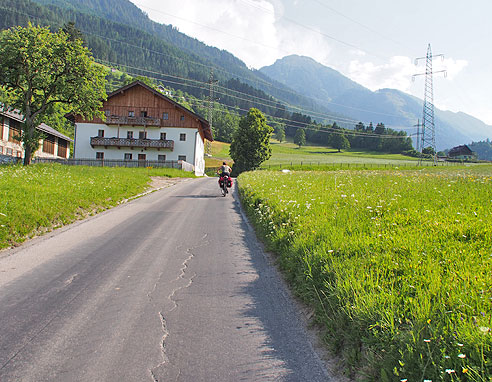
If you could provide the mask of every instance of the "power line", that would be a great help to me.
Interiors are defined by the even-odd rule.
[[[236,74],[227,71],[223,69],[193,61],[172,55],[146,48],[123,41],[110,38],[82,30],[84,34],[90,35],[110,41],[126,44],[129,46],[141,49],[152,53],[169,57],[193,64],[199,65],[207,68],[214,69],[236,76]],[[167,80],[160,78],[159,80],[178,85],[192,87],[199,89],[204,89],[207,83],[200,81],[171,75],[121,64],[113,63],[105,60],[97,59],[97,61],[107,63],[111,65],[120,66],[168,77],[196,83],[199,84],[198,86]],[[357,123],[358,121],[354,119],[339,117],[297,107],[297,106],[287,104],[286,107],[316,116],[337,122],[344,123]],[[276,106],[263,103],[256,101],[235,96],[225,93],[217,93],[248,102],[255,102],[261,105],[279,110],[282,110]],[[273,103],[278,103],[278,101],[255,96],[224,87],[218,86],[223,89],[250,97]],[[332,104],[357,110],[367,112],[383,115],[400,117],[396,115],[374,112],[370,110],[366,110],[353,107],[347,105],[332,103]],[[13,12],[33,18],[41,19],[40,17],[32,15],[0,6],[0,8],[9,12]],[[299,96],[299,94],[291,90],[277,88],[265,81],[258,81],[263,82],[272,88]],[[409,129],[403,126],[392,126],[400,130]],[[319,99],[305,96],[308,98],[319,101]],[[254,81],[243,77],[245,80],[254,82]],[[57,23],[60,27],[62,23]]]
[[[285,125],[290,127],[301,128],[312,131],[318,132],[322,132],[340,134],[349,134],[351,135],[371,138],[403,139],[410,137],[408,136],[384,134],[370,134],[353,130],[347,130],[330,127],[323,126],[322,128],[318,129],[311,127],[314,124],[310,123],[297,121],[291,119],[276,117],[271,115],[267,113],[263,113],[267,116],[271,118],[286,122]],[[181,97],[181,98],[189,103],[206,108],[204,105],[204,101],[195,98],[191,98]],[[216,103],[227,108],[231,108],[238,111],[248,112],[249,110],[217,102]],[[162,79],[154,77],[148,77],[155,80],[163,81]],[[236,113],[232,113],[238,116],[241,116]],[[224,112],[219,110],[217,111]]]
[[[356,24],[377,35],[392,42],[397,45],[407,48],[406,46],[390,37],[382,34],[376,30],[350,17],[346,15],[332,7],[326,4],[320,0],[311,0],[319,4],[342,17]]]
[[[299,94],[295,91],[288,88],[279,88],[274,86],[269,82],[258,79],[247,78],[219,67],[208,65],[193,61],[169,54],[157,51],[120,40],[114,39],[83,30],[80,31],[87,35],[91,35],[99,38],[114,42],[128,45],[128,46],[159,55],[165,56],[192,64],[199,65],[209,69],[213,69],[225,73],[252,83],[262,83],[271,89],[279,90],[279,91],[292,94],[292,95],[299,96],[319,102],[323,102],[331,104],[335,106],[339,106],[350,109],[384,116],[397,117],[400,115],[377,112],[372,110],[363,109],[352,106],[337,103]],[[286,104],[287,107],[305,112],[312,115],[325,116],[324,118],[333,119],[331,115],[300,108],[294,105]],[[0,9],[24,15],[30,17],[42,20],[40,17],[3,7],[0,7]],[[124,66],[121,63],[116,65]],[[342,117],[338,117],[340,122]],[[193,81],[190,78],[186,80]],[[58,26],[62,26],[59,22]]]
[[[115,63],[104,60],[97,59],[97,61],[110,66],[118,66],[141,71],[141,72],[150,73],[156,75],[197,83],[199,85],[192,85],[160,78],[152,77],[151,78],[182,86],[184,86],[204,90],[208,87],[208,82],[205,82],[172,75],[122,64]],[[277,106],[279,102],[278,100],[267,99],[245,93],[218,85],[215,87],[231,92],[249,97],[250,98],[245,98],[218,91],[215,93],[244,101],[251,102],[277,110],[285,110]],[[287,104],[286,107],[317,117],[341,123],[348,123],[355,124],[361,121],[355,119],[342,117],[301,108],[293,105]],[[408,127],[402,126],[397,126],[387,125],[390,127],[401,130],[409,129]],[[265,103],[260,101],[272,102],[272,104]],[[364,109],[356,109],[360,111]]]

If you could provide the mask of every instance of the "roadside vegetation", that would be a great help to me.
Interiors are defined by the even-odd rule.
[[[324,326],[324,339],[334,352],[342,355],[347,365],[347,373],[356,379],[378,381],[492,381],[492,208],[492,166],[475,166],[468,168],[427,168],[419,170],[304,172],[259,171],[243,173],[238,180],[239,192],[246,211],[270,250],[277,254],[279,263],[294,290],[303,300],[316,308],[316,321]]]
[[[44,165],[38,164],[25,167],[19,166],[0,166],[0,249],[17,245],[27,239],[104,210],[116,205],[122,201],[143,192],[147,189],[152,176],[179,177],[192,177],[192,174],[176,169],[86,167],[81,166]]]

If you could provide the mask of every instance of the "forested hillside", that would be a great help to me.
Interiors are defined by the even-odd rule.
[[[244,63],[230,53],[205,44],[180,32],[171,25],[164,25],[151,21],[145,13],[128,0],[33,0],[34,2],[45,5],[52,9],[56,8],[78,13],[82,12],[86,15],[106,20],[146,32],[153,37],[148,43],[142,46],[139,39],[134,39],[126,34],[125,41],[133,45],[134,50],[150,49],[155,52],[160,52],[159,46],[155,44],[155,39],[163,41],[192,57],[188,65],[195,69],[184,71],[178,67],[173,71],[169,70],[169,59],[162,62],[148,62],[146,69],[173,75],[177,72],[181,73],[181,77],[189,78],[203,82],[209,81],[210,68],[214,67],[214,76],[220,83],[230,89],[230,84],[226,84],[227,80],[235,78],[255,89],[264,91],[250,95],[263,98],[268,94],[284,102],[315,111],[330,112],[327,108],[321,107],[308,98],[298,94],[286,86],[271,79],[258,71],[248,69]],[[100,36],[107,36],[108,29],[106,27],[96,33]],[[117,45],[116,38],[111,43],[111,49],[120,49]],[[77,27],[82,28],[81,22],[76,20]],[[133,66],[125,61],[120,63]],[[137,53],[136,59],[140,58],[141,54]]]
[[[97,61],[110,66],[118,67],[133,75],[142,75],[155,78],[200,98],[209,95],[208,81],[211,69],[216,66],[209,59],[183,51],[153,34],[124,24],[108,20],[87,12],[82,12],[73,8],[62,8],[51,5],[43,6],[28,0],[0,0],[0,28],[4,29],[17,25],[26,26],[30,20],[33,24],[50,25],[54,31],[69,22],[74,22],[76,27],[82,32],[87,43]],[[261,90],[255,88],[235,78],[224,70],[214,70],[214,78],[219,80],[217,94],[223,104],[246,110],[254,106],[271,115],[275,115],[278,101]],[[247,94],[240,96],[234,91],[239,91]],[[263,99],[259,106],[255,99]]]
[[[492,161],[492,144],[488,138],[487,140],[478,142],[472,142],[471,144],[467,144],[469,148],[476,153],[479,160],[483,160]]]

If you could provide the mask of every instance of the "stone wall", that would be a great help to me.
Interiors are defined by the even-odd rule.
[[[3,164],[13,164],[20,163],[22,160],[22,158],[15,157],[11,156],[5,155],[0,154],[0,165]]]

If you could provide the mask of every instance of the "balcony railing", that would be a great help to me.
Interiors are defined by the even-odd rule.
[[[106,125],[123,125],[154,126],[160,126],[162,121],[158,118],[146,117],[137,117],[115,116],[107,116],[106,119]]]
[[[174,150],[174,140],[143,139],[116,138],[91,137],[91,146],[118,147],[145,148],[152,148]]]

